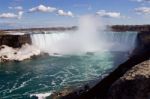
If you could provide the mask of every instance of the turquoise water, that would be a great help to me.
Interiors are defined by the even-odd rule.
[[[126,52],[102,52],[100,53],[91,53],[79,55],[57,56],[45,56],[37,58],[32,60],[28,60],[21,62],[15,62],[3,64],[0,64],[0,98],[5,99],[25,99],[29,98],[30,95],[36,93],[51,92],[63,90],[63,88],[68,87],[79,87],[89,83],[93,81],[95,82],[96,81],[101,77],[107,74],[114,69],[128,58],[128,56]]]

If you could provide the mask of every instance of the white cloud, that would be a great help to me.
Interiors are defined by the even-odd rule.
[[[58,15],[63,16],[68,16],[73,17],[74,16],[72,12],[71,11],[65,12],[62,10],[58,10]]]
[[[15,7],[7,7],[10,9],[21,10],[23,10],[23,7],[21,6],[17,6]]]
[[[102,17],[115,18],[120,18],[121,16],[122,15],[118,12],[110,12],[103,10],[98,10],[100,11],[96,12],[96,14]]]
[[[30,10],[29,8],[29,12],[53,12],[57,10],[56,8],[42,5],[39,5],[39,6],[31,8]]]
[[[0,18],[17,18],[19,16],[13,13],[2,13],[1,15],[0,13]]]
[[[74,17],[73,13],[71,11],[65,12],[64,10],[58,9],[54,7],[47,6],[41,5],[39,5],[39,6],[31,8],[30,10],[29,8],[29,12],[55,12],[58,14],[56,15],[63,16],[67,16]]]
[[[133,0],[131,1],[142,2],[150,2],[150,0]]]
[[[138,7],[140,8],[135,8],[135,11],[139,14],[150,14],[150,7]]]
[[[19,11],[18,14],[10,13],[4,13],[0,14],[0,18],[8,18],[6,19],[11,18],[21,19],[23,14],[23,11]]]

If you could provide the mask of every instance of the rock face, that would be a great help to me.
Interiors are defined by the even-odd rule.
[[[146,60],[148,61],[145,61],[137,65],[130,70],[126,73],[125,73],[123,77],[122,77],[114,83],[110,89],[109,96],[109,98],[107,99],[150,99],[150,60]]]
[[[150,49],[150,32],[145,32],[147,31],[143,32],[145,31],[141,32],[140,31],[137,37],[139,45],[144,49]]]
[[[137,38],[137,42],[136,40],[137,45],[133,52],[132,51],[133,56],[135,54],[139,54],[145,51],[149,51],[150,49],[150,30],[149,32],[145,31],[142,31],[138,33]]]
[[[6,45],[10,47],[16,48],[20,48],[23,44],[27,44],[25,43],[31,44],[31,39],[29,34],[19,35],[10,35],[4,34],[6,35],[0,35],[0,47],[2,45]]]

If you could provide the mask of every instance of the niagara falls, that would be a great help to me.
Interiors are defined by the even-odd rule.
[[[130,0],[124,1],[120,0],[116,1],[112,0],[109,1],[105,0],[99,1],[101,0],[86,1],[74,0],[70,1],[64,0],[60,1],[56,0],[52,1],[44,0],[31,1],[27,0],[2,0],[0,3],[0,78],[0,99],[149,99],[150,77],[150,24],[148,20],[150,9],[149,7],[140,7],[143,6],[149,5],[149,0]]]

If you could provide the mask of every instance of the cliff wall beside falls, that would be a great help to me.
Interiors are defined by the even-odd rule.
[[[148,49],[146,50],[150,49],[150,32],[146,31],[142,31],[144,32],[139,32],[139,34],[137,36],[137,41],[139,44],[141,48],[142,46],[143,50],[144,50]]]
[[[0,47],[2,45],[6,45],[10,47],[16,48],[20,48],[23,44],[27,44],[25,43],[31,44],[31,39],[29,34],[20,35],[16,35],[2,34],[4,35],[0,35]]]
[[[132,53],[132,55],[139,54],[146,51],[149,52],[150,50],[150,32],[146,31],[142,31],[138,33],[137,37],[136,41],[137,39],[136,44],[137,44],[136,47]]]

